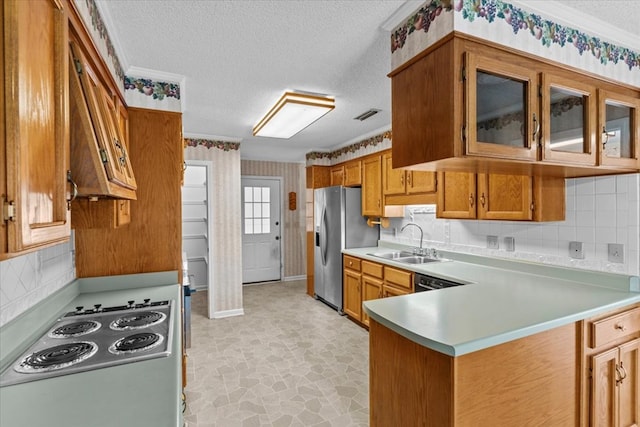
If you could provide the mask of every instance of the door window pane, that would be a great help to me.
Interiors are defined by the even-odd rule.
[[[527,143],[525,135],[526,99],[527,82],[522,81],[478,70],[476,76],[476,120],[477,142],[492,143],[516,147],[526,147]]]
[[[587,102],[586,96],[581,94],[558,88],[551,87],[550,92],[550,134],[550,148],[555,151],[582,153],[590,152],[585,146],[585,131],[588,131],[585,126],[585,110],[584,106]]]
[[[270,187],[245,187],[244,194],[245,198],[244,202],[245,234],[266,234],[270,233]]]
[[[603,146],[603,151],[605,156],[615,158],[633,158],[632,147],[632,137],[631,120],[632,108],[628,106],[617,104],[608,100],[606,103],[606,126],[603,130],[602,140]]]

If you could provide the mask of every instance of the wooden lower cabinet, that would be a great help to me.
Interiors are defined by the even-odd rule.
[[[361,273],[351,270],[345,269],[344,272],[343,284],[344,300],[343,309],[345,313],[360,322],[362,309],[361,308]]]
[[[586,404],[582,411],[585,421],[582,425],[593,427],[628,427],[640,425],[640,306],[585,322],[585,334],[589,339],[589,345],[585,348],[586,368],[585,374],[586,384],[583,390]]]
[[[369,326],[369,318],[362,307],[364,301],[381,298],[408,294],[413,292],[413,273],[374,262],[347,255],[343,255],[343,287],[344,311],[349,317],[366,326]]]
[[[382,298],[383,296],[383,276],[384,269],[383,265],[369,261],[363,260],[361,264],[362,268],[362,302],[370,300]],[[368,326],[369,324],[369,317],[363,309],[362,311],[362,323]]]
[[[579,326],[571,324],[475,352],[456,357],[452,357],[422,346],[394,332],[370,318],[370,427],[407,426],[441,427],[456,426],[579,426],[580,384],[579,368],[576,363],[579,357]]]

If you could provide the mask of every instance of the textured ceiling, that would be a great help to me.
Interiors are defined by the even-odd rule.
[[[124,65],[186,76],[183,124],[185,135],[196,135],[241,142],[242,158],[302,162],[306,152],[317,150],[325,151],[366,138],[390,127],[390,79],[386,76],[390,69],[389,36],[381,27],[405,1],[325,0],[283,1],[201,0],[98,0]],[[336,109],[289,140],[252,137],[253,126],[286,89],[328,94],[336,98]],[[599,17],[637,37],[640,14],[637,1],[610,1],[568,0],[561,3],[580,12],[581,16],[591,15]],[[370,108],[381,109],[380,113],[363,122],[352,119]],[[532,0],[527,2],[541,9],[558,4],[550,1]],[[416,8],[421,2],[411,1]]]

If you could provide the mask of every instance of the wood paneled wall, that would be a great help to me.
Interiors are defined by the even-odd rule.
[[[305,255],[306,251],[305,238],[305,169],[304,164],[262,161],[241,160],[241,175],[246,176],[270,176],[283,178],[282,195],[282,205],[281,209],[283,221],[283,231],[284,277],[300,276],[305,274],[306,270]],[[297,205],[294,211],[289,210],[288,199],[289,192],[295,192],[297,196]]]
[[[181,233],[182,122],[180,113],[172,113],[153,110],[129,108],[129,154],[137,183],[137,200],[131,201],[131,224],[115,229],[79,229],[75,231],[77,277],[89,277],[175,270],[181,271]]]

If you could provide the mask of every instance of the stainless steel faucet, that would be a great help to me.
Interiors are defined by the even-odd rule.
[[[420,255],[424,255],[423,244],[423,231],[421,227],[418,224],[414,223],[408,223],[401,228],[401,232],[405,230],[408,226],[413,226],[417,227],[420,231],[421,235],[420,236],[420,245],[418,250],[418,254]]]

